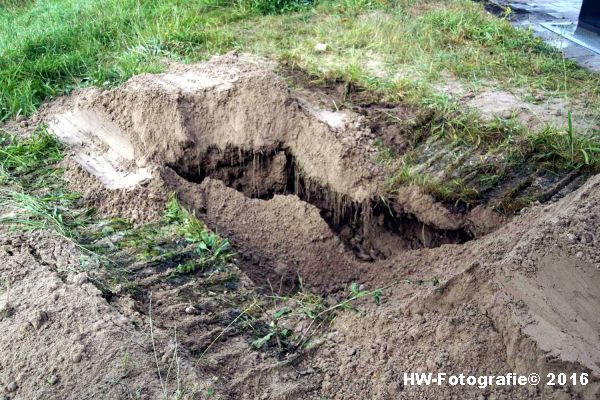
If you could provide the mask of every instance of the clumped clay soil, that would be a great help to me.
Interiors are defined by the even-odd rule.
[[[528,208],[509,220],[483,205],[470,209],[441,203],[412,186],[384,198],[386,178],[399,166],[377,163],[376,133],[368,116],[325,109],[290,89],[270,68],[248,59],[228,54],[196,66],[174,66],[165,74],[137,76],[113,90],[87,89],[44,106],[33,122],[47,122],[51,131],[72,148],[65,165],[68,183],[105,215],[124,216],[140,224],[159,219],[169,194],[173,192],[212,229],[232,242],[236,259],[230,270],[178,279],[165,278],[165,269],[127,269],[137,280],[136,291],[120,288],[107,295],[98,289],[92,273],[80,273],[79,249],[52,234],[3,232],[0,241],[2,289],[0,293],[0,379],[6,398],[161,398],[179,389],[183,398],[256,399],[295,399],[598,398],[600,390],[600,176],[592,177],[580,188],[557,201]],[[302,351],[251,350],[251,337],[228,328],[247,315],[241,307],[223,303],[233,295],[251,303],[255,297],[309,290],[333,301],[343,299],[351,282],[382,290],[380,305],[365,298],[321,327],[315,345]],[[403,374],[412,372],[441,372],[471,375],[541,374],[543,382],[547,373],[588,373],[590,381],[585,385],[470,388],[446,385],[404,386]],[[302,318],[288,328],[301,333],[313,327]]]

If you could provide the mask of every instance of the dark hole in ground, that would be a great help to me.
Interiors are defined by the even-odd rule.
[[[217,148],[209,148],[199,161],[192,165],[183,165],[171,166],[179,175],[191,182],[200,183],[207,177],[220,180],[230,187],[251,198],[270,199],[275,195],[296,195],[302,200],[317,207],[322,217],[348,248],[361,260],[368,261],[385,258],[401,250],[428,247],[434,247],[450,243],[464,243],[473,237],[465,230],[444,230],[423,223],[411,214],[396,212],[391,204],[382,199],[371,199],[365,202],[354,202],[347,196],[333,191],[304,176],[298,163],[288,149],[279,146],[261,151],[245,151],[231,147],[221,150]]]

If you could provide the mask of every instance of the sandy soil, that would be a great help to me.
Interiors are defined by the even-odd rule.
[[[193,66],[174,66],[167,74],[138,76],[114,90],[89,89],[45,107],[39,115],[64,142],[78,138],[66,167],[70,186],[84,193],[84,200],[108,215],[124,215],[141,224],[159,217],[168,193],[174,192],[212,228],[231,240],[237,255],[230,270],[176,280],[165,278],[168,270],[142,270],[134,263],[125,267],[137,282],[137,291],[117,290],[104,297],[93,284],[94,272],[81,273],[81,254],[72,244],[51,234],[19,234],[3,231],[0,237],[0,328],[4,332],[0,354],[0,381],[6,398],[173,398],[178,387],[183,398],[254,399],[427,399],[598,398],[600,389],[600,176],[591,177],[580,189],[555,202],[535,205],[508,221],[486,208],[458,211],[409,187],[384,208],[376,201],[390,167],[374,163],[373,132],[366,117],[349,112],[331,113],[289,91],[271,70],[231,55]],[[250,335],[227,329],[243,315],[235,298],[250,302],[276,292],[293,293],[301,276],[304,287],[334,302],[344,298],[349,283],[355,281],[370,288],[383,288],[380,306],[365,298],[355,304],[359,312],[345,311],[317,331],[315,347],[299,352],[252,351]],[[475,374],[540,373],[589,373],[588,385],[469,388],[457,386],[410,386],[403,383],[404,372],[437,372]],[[290,328],[300,334],[311,328],[309,319],[290,320]],[[236,275],[236,285],[227,285],[230,274]],[[273,315],[275,305],[263,314]]]

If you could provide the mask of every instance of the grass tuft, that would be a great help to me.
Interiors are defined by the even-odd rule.
[[[571,122],[567,131],[560,131],[549,126],[537,135],[532,135],[529,151],[533,159],[543,165],[548,169],[565,171],[586,168],[596,172],[600,171],[600,133],[591,137],[587,136],[576,135],[573,130]]]
[[[315,1],[313,0],[242,0],[237,3],[241,8],[248,8],[263,15],[278,14],[297,11],[305,7],[312,5]]]
[[[29,139],[23,140],[14,135],[6,133],[0,132],[0,183],[5,182],[17,176],[22,176],[34,173],[53,165],[62,160],[63,156],[61,145],[55,137],[47,132],[44,126],[40,126]]]
[[[193,273],[200,268],[205,268],[209,266],[221,266],[227,263],[231,259],[232,255],[230,251],[231,247],[227,239],[222,238],[210,230],[192,213],[182,207],[173,193],[168,200],[164,216],[164,220],[168,223],[175,224],[178,228],[179,234],[183,236],[187,242],[195,246],[196,257],[186,263],[181,264],[176,267],[177,272],[184,274]]]

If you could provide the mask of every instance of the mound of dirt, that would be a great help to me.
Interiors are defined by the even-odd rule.
[[[375,154],[375,149],[368,145],[372,140],[370,131],[353,126],[356,122],[348,119],[343,113],[336,113],[305,107],[291,96],[286,85],[269,70],[259,65],[231,56],[216,58],[207,63],[193,66],[174,66],[168,73],[156,75],[139,75],[115,90],[103,91],[93,89],[79,94],[72,111],[57,115],[50,128],[61,137],[90,132],[89,126],[96,126],[92,134],[112,149],[119,150],[121,154],[133,155],[138,165],[156,164],[174,166],[182,175],[195,175],[211,148],[221,152],[233,147],[240,153],[267,154],[283,148],[288,149],[301,163],[304,174],[341,195],[347,195],[355,201],[363,201],[379,191],[384,174],[376,164],[368,161],[369,153]],[[62,120],[69,120],[73,126],[61,126]]]
[[[1,233],[0,327],[5,334],[0,355],[0,379],[7,398],[161,398],[165,377],[156,372],[177,370],[176,386],[172,378],[167,392],[179,387],[182,398],[254,399],[543,398],[597,398],[600,394],[600,275],[600,176],[593,177],[581,188],[555,203],[531,207],[509,222],[483,206],[464,212],[442,204],[413,187],[402,190],[391,202],[379,199],[389,167],[374,162],[373,134],[363,117],[350,112],[332,113],[292,94],[272,71],[259,64],[230,55],[192,66],[174,66],[165,74],[140,76],[113,90],[88,89],[44,108],[39,117],[74,150],[65,176],[73,187],[84,192],[84,200],[110,215],[126,214],[140,223],[157,218],[172,191],[211,228],[232,241],[237,265],[180,278],[169,275],[169,264],[140,271],[137,261],[123,267],[136,285],[103,295],[80,272],[80,252],[65,240],[49,235]],[[342,301],[350,281],[382,289],[381,304],[364,299],[355,303],[359,312],[346,311],[319,328],[321,334],[313,348],[277,353],[250,350],[251,338],[230,328],[248,313],[239,306],[263,297],[271,304],[275,292],[295,293],[300,276],[302,285],[335,301]],[[404,373],[424,372],[473,375],[540,374],[544,383],[547,373],[589,373],[588,385],[477,387],[443,385],[419,386],[404,384]],[[302,336],[313,326],[306,314],[292,328]],[[249,323],[267,327],[271,321],[257,318]],[[264,312],[270,315],[282,310],[275,305]]]

